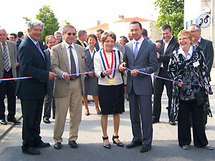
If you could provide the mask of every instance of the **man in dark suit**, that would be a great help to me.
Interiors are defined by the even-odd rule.
[[[50,80],[48,80],[47,85],[47,93],[44,99],[44,109],[43,122],[46,123],[51,123],[49,119],[50,119],[51,115],[51,110],[52,108],[53,118],[54,120],[55,116],[55,105],[53,93],[54,81],[54,79]],[[45,50],[44,51],[45,54],[47,59],[47,70],[50,71],[51,71],[51,59],[50,61],[51,48],[56,45],[56,40],[54,36],[52,35],[48,35],[45,40],[48,48]]]
[[[140,152],[146,152],[151,149],[152,137],[152,103],[151,99],[152,95],[152,82],[151,77],[138,72],[145,72],[150,74],[157,70],[157,65],[156,48],[154,44],[149,42],[142,37],[142,25],[138,21],[134,21],[130,23],[130,32],[134,40],[130,42],[125,45],[125,53],[124,58],[125,66],[131,70],[128,71],[127,84],[127,91],[129,99],[130,116],[132,127],[133,139],[131,143],[125,146],[128,148],[132,148],[137,146],[142,145]],[[126,70],[122,63],[119,68],[120,72]]]
[[[21,43],[24,36],[24,33],[21,31],[19,31],[17,35],[18,37],[15,42],[17,47],[17,50],[18,48]]]
[[[95,45],[96,50],[98,51],[102,48],[101,37],[104,31],[105,30],[100,29],[96,30],[96,33],[95,34],[97,38],[97,41]]]
[[[83,47],[84,49],[87,45],[87,42],[86,44],[87,38],[87,32],[84,30],[79,30],[78,32],[78,36],[77,40],[74,41],[74,43],[79,45]]]
[[[0,28],[0,78],[12,78],[17,76],[16,71],[16,67],[17,49],[15,43],[7,40],[7,33],[5,29],[4,28]],[[7,123],[5,119],[5,106],[4,102],[5,96],[7,96],[8,104],[8,111],[7,120],[16,124],[21,123],[15,118],[16,108],[16,98],[15,94],[16,86],[16,82],[11,80],[12,81],[0,81],[0,124],[4,125],[8,124]]]
[[[189,30],[190,30],[193,37],[194,45],[199,46],[202,50],[205,56],[206,60],[207,61],[205,61],[208,68],[208,70],[206,74],[206,77],[207,75],[209,81],[211,81],[211,79],[210,74],[213,63],[214,57],[214,51],[213,46],[211,41],[204,39],[201,37],[201,27],[199,25],[193,24],[189,26]],[[204,117],[205,123],[206,126],[207,122],[207,113],[205,113],[205,119]],[[209,89],[209,94],[213,94],[211,87]],[[208,105],[209,107],[209,104]]]
[[[38,41],[42,35],[42,32],[44,28],[43,22],[39,21],[29,21],[27,27],[28,34],[19,47],[18,53],[18,57],[20,65],[20,77],[30,76],[32,78],[24,80],[19,80],[17,84],[17,94],[21,101],[21,105],[23,117],[22,137],[23,143],[22,148],[22,152],[26,154],[39,155],[40,151],[34,148],[50,147],[50,143],[44,143],[40,135],[40,126],[42,111],[44,97],[47,91],[47,80],[55,78],[56,74],[47,70],[47,61],[46,57],[41,49],[42,45],[40,47]]]
[[[170,57],[171,57],[172,53],[179,45],[176,39],[175,39],[172,34],[174,32],[172,31],[170,26],[168,25],[164,25],[162,28],[162,40],[160,40],[156,41],[157,52],[158,66],[158,67],[155,73],[153,74],[155,75],[166,78],[169,78],[167,71]],[[154,81],[154,92],[153,111],[152,113],[153,123],[155,123],[159,122],[160,118],[161,110],[161,99],[164,86],[164,84],[167,90],[168,101],[168,105],[167,109],[168,109],[169,122],[171,125],[175,125],[175,122],[170,120],[170,114],[172,98],[172,82],[170,82],[170,81],[158,78],[155,78]]]

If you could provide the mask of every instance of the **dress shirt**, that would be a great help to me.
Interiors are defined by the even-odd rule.
[[[7,49],[8,59],[9,59],[9,66],[11,68],[11,60],[10,60],[10,54],[9,54],[8,45],[7,45],[7,41],[5,42],[6,48]],[[3,43],[1,43],[1,47],[2,47],[2,52],[4,52],[4,46],[3,46]],[[3,53],[3,54],[5,54]]]
[[[193,50],[193,46],[190,46],[187,56],[187,58],[185,53],[180,46],[178,53],[178,54],[182,54],[185,58],[187,60],[189,60],[192,56]]]
[[[138,51],[139,51],[141,45],[144,40],[144,39],[141,35],[141,37],[138,41],[137,39],[138,44],[137,45],[138,47]],[[136,42],[133,38],[132,42],[133,40],[133,53],[135,49],[135,44]],[[138,53],[138,52],[137,52],[137,53]]]
[[[73,47],[71,48],[72,50],[73,55],[76,67],[76,72],[77,74],[75,75],[79,76],[79,67],[78,56],[74,46],[74,44],[71,45]],[[68,61],[69,65],[70,75],[71,73],[71,62],[70,59],[71,61],[70,56],[70,50],[69,45],[70,47],[69,43],[68,45],[65,40],[63,42],[65,45],[67,52]]]
[[[92,52],[91,51],[89,47],[88,45],[85,49],[86,51],[88,48],[92,59],[93,57],[94,52],[96,52],[96,49],[95,46]]]

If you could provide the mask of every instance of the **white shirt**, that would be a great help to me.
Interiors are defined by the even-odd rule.
[[[187,60],[189,60],[192,56],[193,50],[193,46],[190,46],[187,56],[187,58],[185,53],[180,46],[178,53],[178,54],[182,54],[185,58]]]
[[[144,40],[145,39],[141,36],[142,37],[138,40],[137,41],[135,40],[134,39],[132,40],[133,44],[133,53],[135,49],[135,47],[136,42],[139,42],[137,43],[138,51],[139,51],[141,45]]]
[[[76,51],[74,47],[74,44],[71,45],[72,46],[71,50],[72,50],[73,55],[76,67],[76,72],[77,74],[75,75],[79,76],[79,69],[78,56]],[[65,45],[67,52],[68,61],[69,65],[70,75],[71,73],[71,63],[70,54],[70,50],[69,45],[70,47],[69,43],[68,45],[65,40],[63,42]]]

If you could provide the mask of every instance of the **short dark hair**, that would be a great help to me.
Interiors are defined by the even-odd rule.
[[[170,33],[172,31],[171,27],[167,24],[166,24],[162,26],[162,31],[169,29]]]
[[[14,33],[9,34],[12,35],[13,35],[16,40],[17,36],[15,33]]]
[[[97,43],[97,38],[95,34],[90,34],[89,36],[88,34],[87,40],[87,42],[89,38],[92,37],[96,40]]]
[[[136,21],[132,21],[130,24],[130,25],[133,24],[137,24],[141,27],[139,28],[142,29],[142,26],[140,22]]]
[[[79,37],[85,34],[86,33],[88,33],[84,30],[79,30],[78,33],[78,37]]]
[[[121,36],[119,37],[123,39],[125,43],[129,42],[127,38],[125,36]]]
[[[102,35],[104,31],[103,29],[99,29],[97,30],[96,31],[96,32],[100,32]]]
[[[146,29],[143,29],[142,35],[147,37],[148,35],[148,33]]]
[[[19,31],[17,34],[18,38],[20,38],[25,34],[21,31]]]

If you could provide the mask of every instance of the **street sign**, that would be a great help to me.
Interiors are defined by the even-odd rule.
[[[197,22],[197,23],[200,27],[205,28],[209,26],[211,22],[211,19],[209,15],[205,14],[202,14],[198,17]]]

